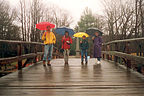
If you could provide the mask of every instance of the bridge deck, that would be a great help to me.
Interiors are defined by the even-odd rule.
[[[7,76],[0,78],[0,96],[144,96],[144,78],[140,77],[137,76],[132,73],[125,70],[117,66],[106,61],[102,61],[102,65],[94,65],[94,60],[90,58],[88,66],[81,66],[80,61],[80,59],[71,59],[70,61],[70,65],[68,66],[64,66],[63,61],[62,59],[56,59],[58,60],[53,60],[52,63],[53,64],[51,68],[44,68],[41,63],[27,68],[21,71],[7,75]]]

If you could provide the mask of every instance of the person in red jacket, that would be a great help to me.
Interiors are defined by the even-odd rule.
[[[72,39],[69,35],[69,32],[66,31],[64,36],[62,38],[62,49],[64,49],[63,55],[64,53],[64,58],[65,64],[68,64],[69,55],[70,51],[70,46],[72,43]]]

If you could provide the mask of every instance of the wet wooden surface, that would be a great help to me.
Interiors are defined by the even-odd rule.
[[[42,63],[30,67],[18,72],[14,73],[11,74],[4,77],[0,78],[0,96],[144,96],[144,78],[140,77],[121,68],[111,63],[103,60],[101,65],[94,65],[94,59],[90,59],[88,65],[83,67],[80,63],[80,59],[71,59],[70,62],[69,66],[64,66],[64,63],[62,59],[52,60],[52,67],[48,67],[44,68],[42,64]]]

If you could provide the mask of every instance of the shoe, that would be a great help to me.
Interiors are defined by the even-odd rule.
[[[43,61],[43,66],[46,67],[45,61]]]
[[[101,64],[100,60],[99,62],[98,60],[97,64]]]
[[[83,65],[84,64],[82,60],[81,64]]]
[[[44,67],[46,67],[46,64],[43,64]]]
[[[51,66],[50,61],[49,59],[47,65],[50,66]]]
[[[87,65],[88,64],[87,60],[85,64]]]
[[[95,62],[98,62],[97,58],[96,57]]]
[[[97,58],[96,60],[95,58],[95,64],[99,63],[98,62]]]
[[[51,64],[46,64],[49,66],[51,66]]]

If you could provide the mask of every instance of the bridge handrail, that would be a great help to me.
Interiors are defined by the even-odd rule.
[[[139,66],[143,67],[144,65],[144,37],[140,38],[127,39],[123,40],[117,40],[106,43],[103,44],[103,48],[101,49],[103,49],[102,54],[104,56],[101,56],[105,59],[111,60],[117,63],[123,63],[121,62],[126,63],[124,64],[128,67],[126,68],[130,68],[135,69],[135,68]],[[136,67],[135,66],[136,64]]]
[[[144,57],[140,56],[131,55],[126,53],[114,51],[102,51],[103,54],[107,54],[116,56],[129,59],[129,60],[133,60],[139,62],[140,63],[144,63]]]
[[[0,43],[10,43],[23,44],[33,44],[40,45],[44,45],[44,43],[38,42],[34,42],[24,41],[20,41],[8,40],[0,40]],[[54,48],[58,50],[58,48],[54,46]]]
[[[12,57],[4,58],[0,58],[0,63],[5,61],[10,63],[14,61],[13,60],[15,61],[16,60],[24,59],[37,56],[38,55],[43,55],[43,52],[37,52],[36,54],[34,53],[26,54],[19,56]],[[11,62],[11,60],[12,60],[12,61]],[[4,63],[3,62],[3,64],[4,64]]]
[[[104,45],[106,45],[116,43],[126,42],[130,42],[135,41],[144,40],[144,37],[140,38],[136,38],[130,39],[118,40],[111,41],[103,44]]]
[[[37,57],[40,56],[42,57],[44,49],[44,44],[40,42],[33,42],[21,41],[7,40],[0,40],[0,43],[4,43],[5,45],[5,43],[10,44],[16,44],[17,48],[17,56],[13,57],[4,58],[0,58],[0,64],[3,64],[1,65],[6,64],[12,63],[17,61],[18,63],[18,68],[19,70],[22,69],[23,65],[22,67],[22,60],[25,59],[33,58],[33,62],[36,63],[37,61]],[[24,44],[28,45],[32,45],[33,47],[33,52],[31,53],[22,54],[22,48],[26,45]],[[59,49],[58,48],[54,46],[54,49],[59,51]],[[40,53],[38,50],[37,46],[39,46],[40,50]],[[55,56],[59,56],[59,54],[56,54],[54,53]],[[42,59],[41,57],[40,59]]]
[[[24,41],[20,41],[8,40],[0,40],[0,43],[10,43],[23,44],[34,44],[45,45],[43,43],[39,42],[32,42]]]

